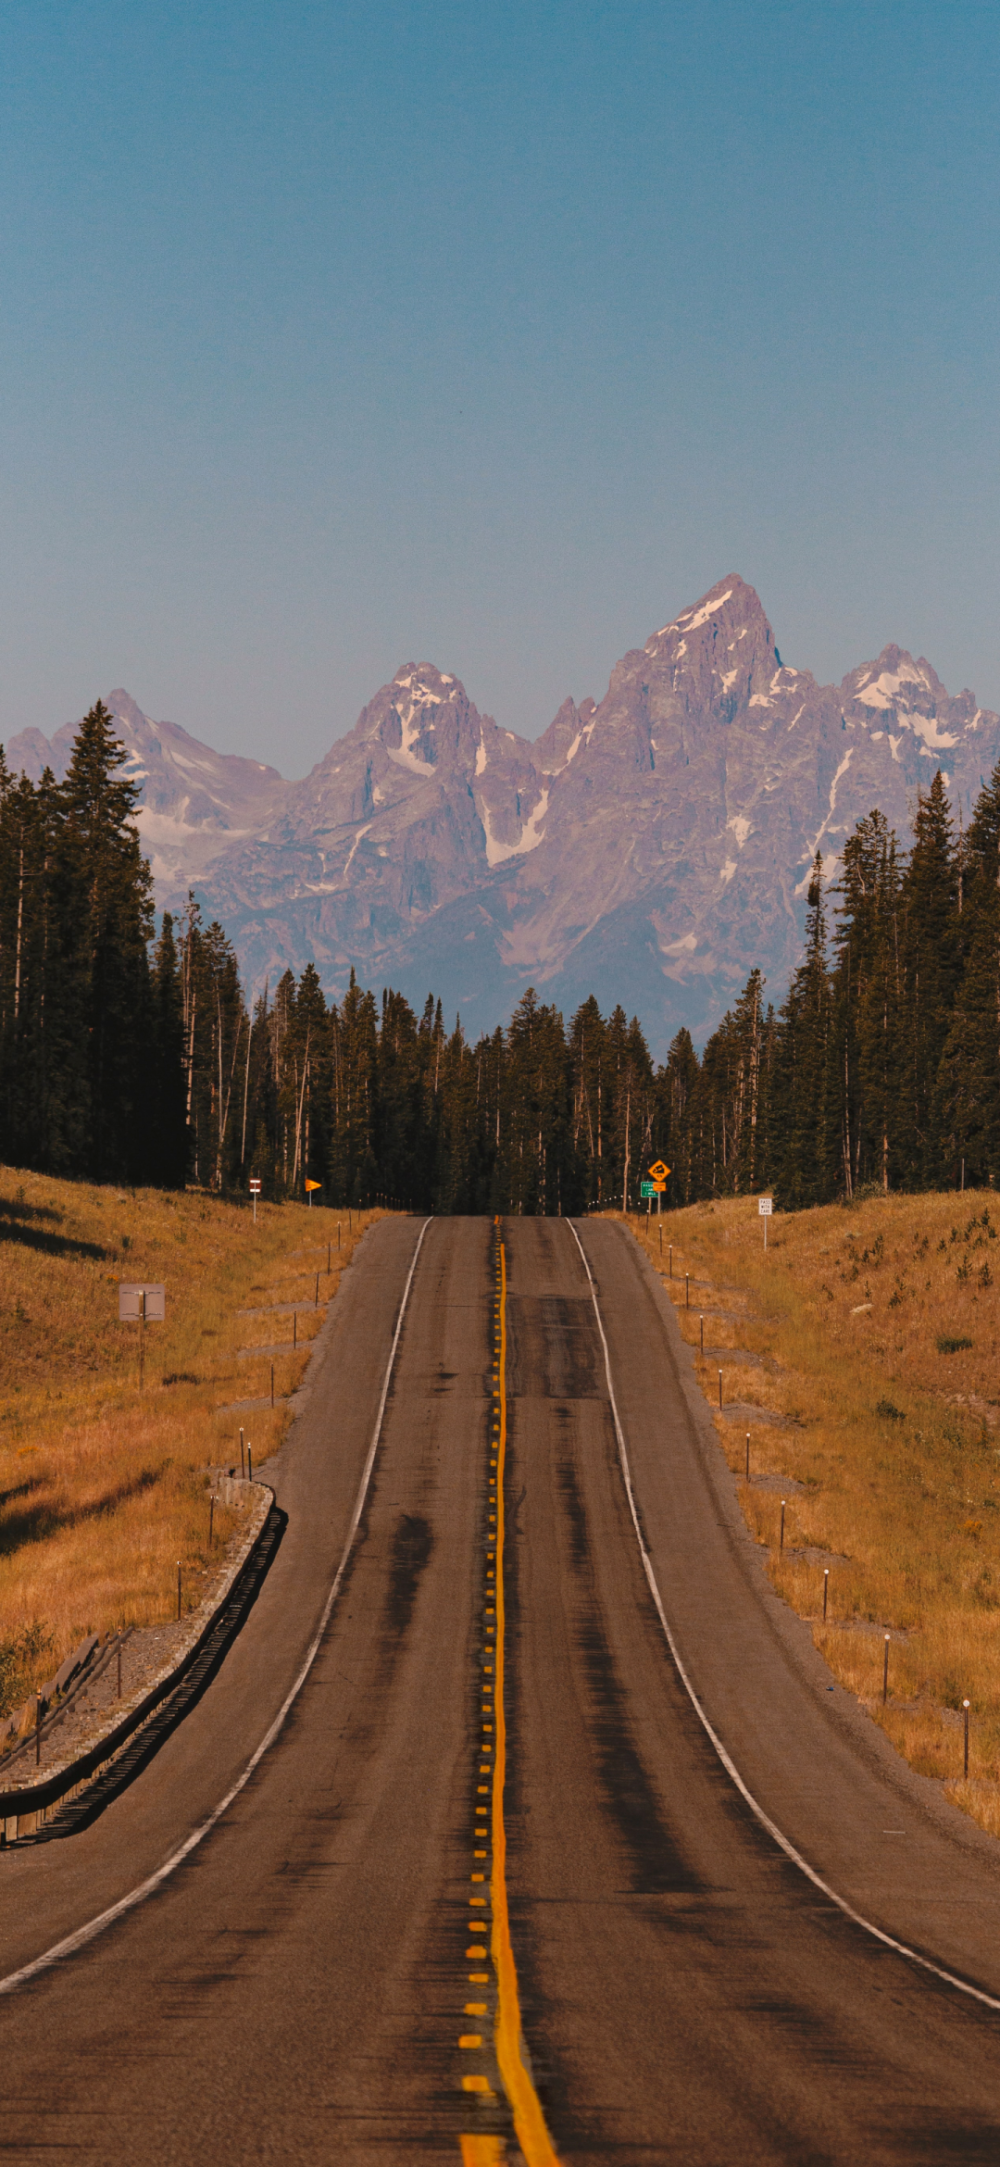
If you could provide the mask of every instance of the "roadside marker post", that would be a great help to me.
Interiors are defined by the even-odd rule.
[[[829,1586],[829,1568],[825,1568],[824,1573],[823,1606],[823,1621],[826,1623]]]
[[[239,1433],[240,1437],[241,1471],[241,1475],[245,1480],[245,1455],[244,1430],[242,1426]]]
[[[689,1306],[689,1274],[685,1272],[685,1305],[687,1309]]]
[[[321,1189],[321,1183],[307,1177],[304,1184],[307,1197],[307,1204],[311,1208],[313,1193]]]
[[[256,1219],[257,1199],[261,1192],[261,1182],[259,1178],[254,1177],[250,1179],[249,1188],[252,1200],[253,1210],[253,1223],[256,1224]]]
[[[963,1702],[964,1730],[964,1750],[963,1771],[964,1777],[968,1779],[969,1759],[969,1720],[970,1702],[966,1697]]]
[[[767,1251],[767,1234],[768,1220],[773,1210],[773,1198],[769,1196],[760,1196],[758,1200],[759,1215],[764,1221],[764,1250]]]
[[[718,1377],[719,1408],[721,1412],[723,1408],[723,1376],[722,1369],[718,1369]]]
[[[704,1357],[704,1317],[701,1313],[699,1317],[700,1329],[700,1354]]]
[[[887,1702],[888,1672],[889,1656],[890,1634],[886,1633],[884,1637],[883,1691],[882,1698],[884,1706]]]
[[[786,1501],[782,1498],[781,1503],[779,1551],[783,1553],[784,1542],[785,1524]]]
[[[745,1469],[745,1479],[749,1484],[750,1476],[750,1432],[746,1431],[746,1438]]]

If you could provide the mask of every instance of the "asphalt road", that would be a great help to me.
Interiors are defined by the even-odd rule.
[[[734,1785],[696,1713],[664,1639],[629,1514],[590,1285],[567,1223],[507,1220],[505,1544],[497,1558],[494,1228],[487,1220],[431,1223],[413,1279],[370,1487],[346,1576],[315,1662],[279,1736],[231,1808],[160,1889],[76,1954],[0,2000],[0,2155],[37,2162],[460,2162],[518,2161],[518,2145],[492,2044],[497,1989],[489,1949],[492,1808],[495,1575],[502,1572],[506,1607],[505,1884],[528,2064],[557,2157],[564,2162],[996,2162],[1000,2157],[1000,2014],[892,1951],[851,1919],[792,1863]],[[992,1846],[901,1765],[816,1659],[807,1633],[768,1591],[659,1286],[622,1230],[597,1223],[579,1228],[594,1274],[644,1541],[690,1682],[761,1810],[856,1912],[1000,2001],[1000,1878]],[[312,1371],[312,1397],[274,1471],[288,1527],[251,1616],[201,1701],[135,1782],[83,1831],[0,1855],[0,1972],[7,1976],[153,1874],[235,1782],[301,1669],[347,1538],[419,1223],[386,1220],[367,1237],[332,1309]]]

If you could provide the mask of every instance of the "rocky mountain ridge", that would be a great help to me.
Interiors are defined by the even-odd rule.
[[[121,692],[108,696],[144,794],[139,817],[163,906],[177,906],[192,883],[207,913],[221,918],[255,987],[313,959],[329,994],[341,994],[353,966],[363,983],[396,985],[418,1003],[432,987],[473,1032],[503,1019],[528,983],[568,1012],[589,992],[639,1013],[658,1053],[682,1022],[702,1038],[759,962],[777,999],[799,957],[805,890],[817,848],[832,879],[844,835],[876,804],[905,839],[918,792],[941,766],[965,814],[1000,755],[1000,720],[965,691],[952,698],[927,662],[890,645],[833,687],[783,663],[756,592],[733,574],[618,662],[603,700],[568,701],[534,745],[477,712],[457,678],[426,663],[404,665],[304,781],[287,783],[273,769],[215,753],[172,725],[153,723]],[[47,756],[41,732],[29,731],[7,747],[11,767],[65,759],[73,728],[58,732]]]

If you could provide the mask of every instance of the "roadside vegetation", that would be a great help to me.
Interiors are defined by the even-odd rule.
[[[235,1525],[235,1516],[215,1507],[213,1550],[208,1547],[207,1469],[212,1465],[239,1466],[241,1423],[257,1468],[280,1443],[291,1417],[282,1400],[297,1387],[340,1271],[375,1214],[262,1204],[254,1227],[250,1210],[204,1194],[95,1186],[4,1169],[0,1173],[0,1714],[15,1704],[88,1633],[163,1622],[176,1614],[178,1561],[185,1609],[199,1603]],[[139,1389],[139,1325],[118,1321],[118,1281],[164,1282],[167,1322],[145,1327],[144,1387]],[[239,1315],[240,1310],[315,1301],[319,1274],[319,1306],[295,1314],[296,1350],[292,1350],[292,1314]],[[249,1398],[267,1403],[244,1411],[233,1404]],[[270,1407],[272,1358],[276,1405]]]
[[[1000,1835],[1000,1384],[997,1371],[1000,1208],[994,1191],[877,1197],[772,1218],[766,1256],[755,1198],[728,1199],[629,1224],[663,1276],[690,1347],[754,1538],[768,1551],[767,1570],[777,1592],[812,1625],[814,1640],[838,1680],[858,1697],[916,1771],[945,1781],[950,1796],[991,1832]],[[963,1700],[971,1702],[969,1780],[963,1780]],[[882,1704],[885,1633],[889,1633],[888,1697]],[[823,1622],[824,1567],[829,1572],[827,1620]],[[717,1412],[720,1368],[724,1411]],[[747,1431],[751,1476],[745,1480]]]

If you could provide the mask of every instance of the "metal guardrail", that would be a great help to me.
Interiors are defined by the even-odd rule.
[[[0,1848],[37,1833],[51,1814],[88,1788],[186,1677],[206,1650],[228,1607],[238,1614],[241,1609],[240,1592],[270,1531],[273,1540],[274,1494],[268,1485],[224,1478],[229,1492],[255,1490],[269,1501],[268,1509],[242,1556],[237,1560],[225,1586],[201,1629],[180,1657],[118,1721],[112,1724],[79,1756],[34,1783],[0,1789]],[[236,1502],[231,1493],[226,1502]]]

